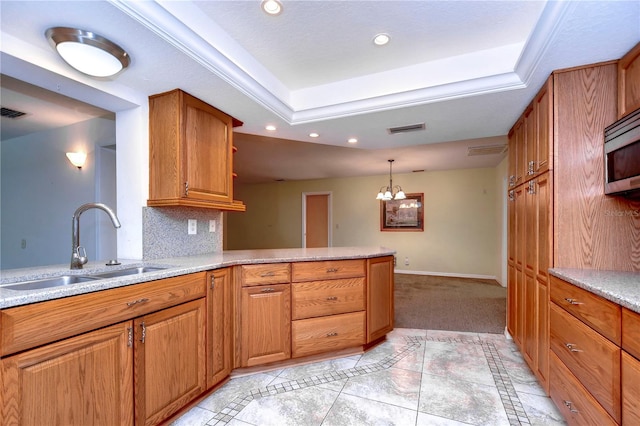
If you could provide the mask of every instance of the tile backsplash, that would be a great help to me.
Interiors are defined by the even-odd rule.
[[[186,207],[143,207],[143,260],[150,260],[162,258],[196,255],[221,252],[223,248],[223,231],[222,212],[217,210]],[[195,219],[197,223],[197,232],[194,236],[188,234],[188,219]],[[210,220],[215,221],[215,232],[209,232]]]

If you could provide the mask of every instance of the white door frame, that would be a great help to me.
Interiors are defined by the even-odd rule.
[[[302,248],[306,248],[306,199],[308,195],[328,195],[328,207],[327,205],[328,213],[328,247],[332,247],[332,191],[325,191],[323,192],[303,192],[302,195]]]

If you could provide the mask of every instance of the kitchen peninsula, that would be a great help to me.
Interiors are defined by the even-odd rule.
[[[0,284],[0,301],[2,416],[8,424],[43,424],[53,416],[65,423],[153,424],[164,421],[226,380],[235,368],[271,368],[281,362],[292,363],[361,352],[381,340],[393,327],[393,250],[379,247],[349,247],[341,248],[251,250],[156,260],[149,263],[121,261],[121,265],[107,267],[102,263],[89,263],[83,270],[69,271],[65,266],[4,271]],[[75,284],[40,289],[10,290],[10,284],[60,275],[97,276],[105,272],[142,266],[149,268],[149,272],[117,277],[93,279]]]

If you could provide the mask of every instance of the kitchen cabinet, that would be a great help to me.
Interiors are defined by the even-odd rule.
[[[233,127],[242,124],[232,117],[183,91],[177,89],[172,91],[150,96],[149,101],[150,140],[149,149],[149,195],[148,206],[185,206],[209,208],[233,211],[245,211],[244,204],[233,199]]]
[[[197,273],[1,310],[0,321],[3,325],[2,340],[1,411],[8,424],[134,424],[158,424],[205,390],[205,274]]]
[[[206,388],[205,337],[205,315],[206,307],[204,299],[200,299],[137,318],[134,322],[135,337],[134,358],[134,376],[136,425],[155,425],[167,418],[203,392]]]
[[[637,109],[640,108],[640,43],[639,43],[620,59],[618,63],[618,119]]]
[[[240,283],[240,315],[239,340],[240,352],[239,367],[249,367],[289,359],[291,355],[291,300],[290,263],[282,264],[248,265],[236,267],[235,272],[239,275]]]
[[[127,321],[34,349],[29,350],[1,359],[2,425],[75,425],[82,426],[90,424],[117,425],[133,425],[133,368],[132,321]]]
[[[298,262],[292,264],[292,357],[295,358],[360,346],[365,343],[365,289],[366,273],[364,260],[340,260],[332,261]]]
[[[392,256],[367,259],[367,336],[366,343],[371,343],[379,339],[394,329],[394,260]]]
[[[626,308],[622,308],[622,370],[621,374],[622,400],[622,425],[635,425],[640,424],[640,314],[633,312]]]
[[[585,424],[584,413],[589,413],[594,424],[621,424],[621,311],[620,306],[557,278],[552,276],[550,299],[550,348],[553,367],[551,373],[551,397],[570,424]],[[554,383],[566,383],[571,384],[556,387]]]
[[[207,365],[207,387],[211,388],[229,376],[233,367],[233,291],[230,267],[216,270],[207,273],[208,288],[207,293]]]

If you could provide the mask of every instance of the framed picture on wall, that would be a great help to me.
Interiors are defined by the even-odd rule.
[[[380,201],[380,231],[405,231],[424,232],[424,224],[423,193],[407,193],[405,200],[398,200]]]

